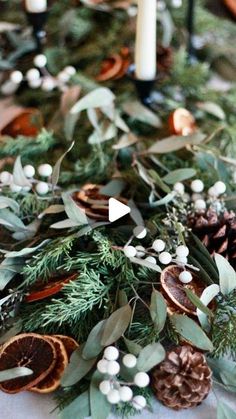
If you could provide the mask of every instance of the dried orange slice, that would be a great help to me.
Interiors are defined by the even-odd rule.
[[[21,112],[21,114],[14,118],[2,131],[2,135],[7,135],[13,137],[17,137],[18,135],[22,135],[31,137],[35,137],[43,127],[43,119],[41,114],[38,109],[30,108],[31,109],[26,109]]]
[[[102,62],[101,69],[99,74],[96,78],[97,81],[106,81],[110,80],[114,77],[119,73],[121,69],[123,64],[123,60],[121,56],[118,54],[113,54]]]
[[[25,367],[29,368],[34,372],[31,375],[10,380],[0,383],[0,389],[5,392],[13,394],[21,391],[30,389],[32,386],[36,385],[46,377],[51,372],[55,365],[56,361],[56,349],[50,340],[43,336],[33,333],[23,333],[12,338],[2,346],[0,353],[0,371],[17,367]]]
[[[169,126],[170,130],[173,134],[180,135],[187,135],[191,134],[196,131],[196,124],[194,116],[186,109],[182,108],[178,108],[173,112],[172,113],[169,118]]]
[[[72,280],[76,279],[77,275],[78,274],[73,274],[68,277],[55,280],[54,278],[53,282],[49,282],[49,283],[45,285],[40,282],[37,283],[34,289],[30,294],[26,296],[26,301],[28,302],[32,302],[41,300],[49,297],[56,294],[61,291],[65,284],[69,283]]]
[[[48,375],[35,386],[30,388],[30,391],[38,393],[49,393],[55,391],[60,385],[60,380],[65,368],[68,363],[68,358],[66,350],[64,345],[61,340],[53,336],[45,336],[45,338],[49,340],[53,345],[56,351],[56,362],[54,367]]]
[[[78,342],[76,342],[76,340],[68,336],[62,335],[53,335],[53,337],[55,337],[60,340],[61,340],[65,348],[67,353],[68,358],[69,360],[72,354],[79,346]]]
[[[161,274],[161,284],[163,289],[171,301],[175,305],[179,308],[184,312],[196,316],[196,308],[188,298],[184,290],[185,289],[191,289],[199,298],[205,288],[205,284],[201,279],[195,272],[191,272],[193,278],[191,282],[187,284],[183,284],[179,279],[179,275],[184,269],[176,265],[171,265],[164,269]]]
[[[226,6],[234,16],[236,19],[236,4],[235,0],[223,0],[225,5],[226,5]]]

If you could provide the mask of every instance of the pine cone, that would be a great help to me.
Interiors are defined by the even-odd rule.
[[[157,398],[159,400],[167,407],[177,410],[184,409],[197,406],[199,404],[206,398],[211,388],[212,383],[211,378],[212,373],[206,362],[205,358],[203,354],[195,351],[191,346],[178,346],[167,353],[166,359],[153,370],[152,379],[152,387]]]
[[[158,71],[164,73],[168,73],[170,70],[172,66],[173,62],[173,53],[171,48],[169,47],[164,47],[160,45],[159,45],[157,49],[157,65]]]
[[[222,214],[217,214],[215,210],[210,209],[206,212],[197,214],[192,214],[189,218],[189,226],[191,227],[194,234],[199,237],[202,242],[207,248],[210,254],[218,253],[227,258],[236,271],[236,215],[233,211],[229,212],[225,212]]]

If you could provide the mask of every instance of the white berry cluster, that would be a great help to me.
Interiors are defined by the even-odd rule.
[[[217,181],[212,187],[211,186],[205,195],[204,192],[205,186],[201,179],[196,179],[191,182],[190,188],[191,187],[192,194],[191,196],[185,193],[185,187],[183,183],[177,182],[174,186],[174,191],[180,196],[184,199],[190,200],[194,203],[194,207],[197,212],[200,212],[205,210],[207,206],[205,199],[216,200],[222,195],[226,192],[226,187],[225,183],[221,181]]]
[[[29,87],[33,89],[41,88],[44,92],[49,92],[56,88],[64,90],[71,77],[75,75],[76,69],[72,66],[67,66],[55,77],[50,74],[46,67],[47,63],[47,57],[43,54],[38,54],[34,59],[34,63],[35,67],[28,70],[24,76],[22,72],[18,70],[14,70],[10,75],[9,80],[4,83],[1,87],[1,92],[5,95],[9,95],[15,92],[19,87],[23,81],[27,81]]]
[[[34,178],[36,172],[35,167],[29,164],[23,167],[23,171],[25,176],[29,182],[29,186],[23,186],[18,185],[16,181],[14,182],[13,176],[10,172],[6,171],[2,171],[0,174],[0,186],[1,188],[5,187],[9,187],[12,192],[17,193],[24,193],[28,192],[33,188],[37,193],[37,194],[42,196],[48,194],[51,188],[50,178],[52,174],[53,169],[50,164],[45,163],[38,166],[37,170],[38,174],[43,180],[39,180]]]
[[[133,392],[130,386],[136,386],[140,388],[148,387],[150,379],[147,373],[143,372],[137,372],[134,376],[133,383],[126,383],[119,380],[118,375],[120,371],[120,364],[118,360],[120,356],[120,354],[117,348],[113,346],[109,346],[104,351],[103,357],[97,364],[97,370],[106,377],[100,384],[99,388],[102,394],[106,396],[109,403],[113,404],[117,404],[121,402],[130,402],[136,410],[141,410],[146,407],[146,399],[141,395],[133,396]],[[137,358],[131,354],[127,354],[123,356],[122,361],[123,365],[127,368],[134,368],[137,363]]]

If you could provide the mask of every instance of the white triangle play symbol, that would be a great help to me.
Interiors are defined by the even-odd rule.
[[[131,211],[130,207],[122,203],[114,198],[110,198],[109,201],[109,221],[112,222],[113,222],[121,218],[131,212]]]

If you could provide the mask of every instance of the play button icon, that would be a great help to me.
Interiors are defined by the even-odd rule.
[[[109,201],[109,221],[112,222],[113,222],[125,216],[126,215],[131,212],[131,211],[130,207],[122,203],[114,198],[110,198]]]

